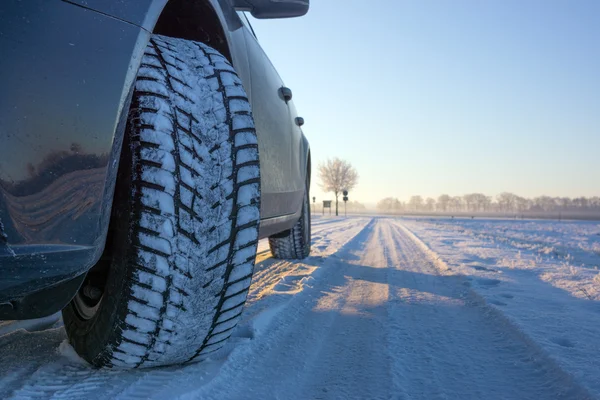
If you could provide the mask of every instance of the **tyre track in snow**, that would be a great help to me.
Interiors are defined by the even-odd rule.
[[[390,275],[396,271],[411,272],[394,290],[390,289],[390,348],[395,349],[394,365],[396,392],[410,398],[414,396],[425,399],[443,397],[447,398],[560,399],[583,399],[591,397],[565,373],[510,325],[470,290],[461,277],[441,274],[436,264],[397,222],[388,221],[382,228]]]
[[[442,275],[428,254],[392,219],[375,219],[345,246],[323,262],[324,271],[318,278],[311,290],[307,290],[273,319],[268,333],[256,339],[254,351],[236,354],[223,367],[221,376],[187,398],[345,399],[362,398],[437,399],[584,399],[590,397],[509,326],[496,319],[487,307],[472,296],[460,277]]]
[[[569,380],[574,380],[594,398],[600,398],[598,387],[598,346],[597,342],[598,330],[598,304],[581,300],[568,292],[556,291],[548,288],[547,284],[534,275],[524,271],[516,272],[512,270],[487,270],[472,272],[471,258],[463,252],[458,253],[460,261],[454,255],[457,249],[441,247],[426,236],[413,224],[402,220],[402,227],[427,254],[432,258],[442,271],[462,277],[470,289],[470,294],[479,302],[485,304],[494,318],[506,324],[534,349],[548,367],[552,367]],[[475,253],[485,245],[474,241],[471,248]],[[443,251],[443,256],[431,249]],[[550,267],[543,263],[537,268]],[[461,265],[464,260],[467,264]]]
[[[180,398],[185,399],[205,398],[210,399],[228,398],[233,399],[264,398],[269,399],[312,399],[329,398],[328,393],[336,398],[350,398],[354,397],[345,387],[345,382],[338,382],[333,390],[320,386],[314,379],[313,371],[322,363],[322,353],[327,342],[322,339],[332,332],[336,334],[341,331],[332,328],[337,317],[338,309],[344,307],[347,292],[344,286],[345,279],[338,268],[344,265],[343,258],[356,257],[352,253],[369,235],[374,224],[372,219],[368,224],[364,224],[351,236],[346,235],[346,243],[333,254],[322,256],[312,256],[302,262],[308,265],[315,264],[320,265],[320,272],[315,279],[314,285],[305,289],[299,294],[291,298],[286,306],[273,317],[267,330],[256,338],[252,349],[238,349],[230,355],[229,362],[223,365],[221,372],[213,381],[196,391]],[[352,368],[358,382],[363,384],[362,398],[375,398],[369,395],[369,381],[360,377],[372,377]],[[367,333],[376,334],[373,329]],[[326,298],[320,303],[322,297]]]
[[[312,245],[311,257],[326,257],[334,253],[348,241],[350,240],[371,221],[371,218],[351,218],[342,220],[325,220],[326,223],[318,224],[312,231]],[[259,243],[256,263],[249,295],[250,302],[260,299],[264,295],[285,277],[303,266],[303,262],[297,263],[272,258],[268,246],[267,240],[264,240]]]
[[[215,363],[208,363],[139,370],[95,369],[76,356],[73,349],[66,345],[66,335],[62,327],[43,331],[26,332],[18,330],[0,338],[0,399],[48,399],[67,400],[94,399],[130,399],[137,400],[153,398],[172,399],[171,389],[179,382],[189,381],[191,376],[198,385],[205,379],[209,379],[216,371]]]
[[[314,255],[298,263],[274,260],[260,253],[246,314],[233,339],[217,360],[195,365],[138,371],[94,370],[70,357],[56,356],[56,349],[65,338],[64,331],[56,328],[48,332],[12,333],[0,340],[3,367],[0,380],[0,398],[47,398],[62,399],[103,398],[140,399],[144,398],[315,399],[391,398],[408,399],[585,399],[587,395],[541,354],[472,295],[459,277],[442,275],[431,258],[406,232],[397,220],[383,218],[356,219],[321,224],[313,234]],[[310,278],[303,286],[301,281]]]
[[[67,338],[62,327],[46,331],[38,326],[44,318],[36,321],[4,322],[1,327],[8,334],[0,339],[0,399],[80,399],[84,398],[123,399],[173,398],[175,394],[182,394],[195,389],[213,378],[227,355],[237,345],[241,347],[248,345],[248,336],[252,337],[243,321],[231,341],[219,354],[220,360],[192,365],[129,371],[101,369],[94,369],[77,358],[63,342]],[[296,274],[309,276],[312,270],[303,269],[303,264],[271,259],[269,249],[263,245],[257,256],[256,272],[248,301],[248,312],[255,315],[272,304],[261,300],[260,292],[267,292],[288,276]],[[321,248],[314,253],[327,254],[336,250],[340,244],[349,240],[369,222],[369,218],[351,218],[335,220],[315,229],[313,246]],[[289,299],[293,293],[280,293]],[[14,324],[15,331],[10,332],[9,324]],[[45,325],[53,325],[57,317]],[[252,307],[253,301],[258,307]],[[36,349],[42,349],[41,354]]]

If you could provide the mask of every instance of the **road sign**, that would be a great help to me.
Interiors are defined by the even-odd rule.
[[[343,190],[343,194],[344,196],[348,196],[348,191],[347,190]]]
[[[343,191],[344,197],[343,195],[344,207],[344,216],[347,217],[347,210],[346,206],[348,199],[348,191],[346,190]]]
[[[324,214],[324,210],[325,208],[329,208],[329,215],[331,215],[331,205],[332,201],[330,200],[324,200],[323,203],[323,216]]]

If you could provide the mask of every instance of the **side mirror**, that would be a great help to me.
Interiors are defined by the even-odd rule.
[[[234,8],[239,11],[249,11],[254,18],[261,19],[288,18],[303,16],[308,12],[310,0],[230,0]]]

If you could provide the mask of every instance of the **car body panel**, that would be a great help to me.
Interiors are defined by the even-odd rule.
[[[0,3],[0,53],[4,57],[0,67],[0,84],[3,89],[0,111],[0,221],[3,226],[4,239],[0,241],[0,302],[18,295],[32,289],[34,285],[27,285],[37,273],[37,287],[51,285],[81,274],[97,261],[104,246],[122,137],[118,128],[126,116],[130,91],[141,55],[149,37],[149,33],[137,27],[61,1],[32,0],[25,2],[8,1]]]
[[[151,32],[162,10],[169,0],[140,0],[118,1],[94,0],[61,0],[69,3],[98,12],[145,29]]]
[[[262,196],[261,218],[268,218],[293,213],[297,210],[296,205],[289,202],[291,193],[295,192],[294,179],[290,179],[292,170],[291,166],[292,138],[289,126],[290,116],[290,108],[278,91],[285,85],[250,31],[244,27],[246,45],[250,67],[250,73],[251,101],[257,134],[259,138],[259,146],[261,169],[261,186]]]
[[[0,85],[3,89],[0,111],[0,318],[28,316],[9,309],[30,294],[51,287],[59,287],[83,274],[97,262],[103,250],[109,223],[115,179],[132,88],[143,52],[166,0],[142,0],[118,2],[95,0],[10,0],[0,3],[0,52],[4,57],[0,67]],[[281,79],[249,30],[226,0],[209,0],[223,26],[232,62],[248,93],[255,115],[263,175],[260,238],[291,228],[299,216],[306,177],[308,143],[293,121],[295,117],[293,103],[286,104],[278,95]],[[63,305],[37,307],[46,311],[60,309]]]

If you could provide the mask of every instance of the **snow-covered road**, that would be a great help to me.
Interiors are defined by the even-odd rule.
[[[418,221],[384,218],[316,219],[313,224],[313,253],[300,264],[271,259],[264,243],[260,246],[252,287],[244,317],[230,344],[210,362],[182,367],[137,371],[93,370],[79,361],[65,341],[65,334],[56,317],[38,321],[0,324],[0,398],[86,398],[341,399],[583,399],[598,395],[598,387],[589,376],[579,374],[539,343],[508,314],[481,294],[472,283],[473,278],[454,271],[425,238]],[[482,276],[478,282],[495,286],[497,281]],[[589,355],[590,360],[599,357],[599,353]]]

